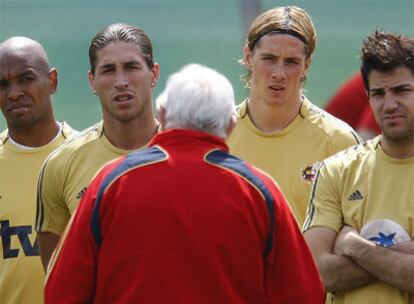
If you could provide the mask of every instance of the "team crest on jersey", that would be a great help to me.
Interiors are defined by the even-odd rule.
[[[410,237],[406,230],[398,223],[389,219],[379,219],[370,222],[363,226],[361,230],[360,235],[364,238],[384,247],[389,247],[397,244],[402,242],[411,241]]]
[[[306,164],[301,167],[300,172],[300,176],[302,180],[303,181],[307,184],[311,184],[315,177],[320,164],[320,162],[317,162],[311,165]]]

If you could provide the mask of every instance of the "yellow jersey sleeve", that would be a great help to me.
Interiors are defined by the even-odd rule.
[[[313,182],[307,214],[303,229],[305,231],[314,226],[322,226],[330,228],[338,233],[343,225],[342,216],[340,189],[340,184],[338,184],[338,177],[335,177],[333,172],[323,163],[320,167]]]
[[[51,232],[58,235],[62,234],[70,217],[70,212],[65,202],[64,193],[65,170],[66,172],[65,164],[67,161],[67,157],[56,157],[55,152],[46,160],[39,174],[38,187],[38,210],[36,220],[36,231],[41,232]]]

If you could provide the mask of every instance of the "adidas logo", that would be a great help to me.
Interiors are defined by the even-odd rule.
[[[362,200],[364,197],[359,190],[354,191],[348,198],[348,201]]]
[[[77,194],[76,199],[81,199],[86,191],[88,189],[85,187]]]

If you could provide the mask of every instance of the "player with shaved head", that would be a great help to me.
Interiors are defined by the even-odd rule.
[[[72,134],[73,130],[65,123],[57,122],[54,117],[52,106],[52,96],[57,90],[57,70],[50,67],[45,50],[37,41],[24,37],[12,37],[0,43],[0,109],[6,120],[7,128],[0,136],[0,288],[0,303],[43,303],[43,286],[44,276],[39,257],[39,249],[33,227],[33,219],[35,215],[36,187],[38,174],[42,164],[47,156]]]

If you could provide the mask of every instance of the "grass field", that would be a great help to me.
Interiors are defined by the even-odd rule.
[[[65,120],[78,129],[82,129],[100,119],[100,109],[98,100],[90,91],[87,82],[88,59],[87,55],[90,39],[105,25],[116,22],[125,22],[139,26],[148,32],[153,41],[156,59],[161,65],[161,75],[159,83],[154,93],[156,97],[164,87],[167,76],[189,62],[198,62],[217,69],[226,75],[234,85],[238,102],[247,96],[239,77],[245,70],[236,62],[240,57],[244,39],[244,31],[240,14],[240,4],[238,0],[147,0],[133,1],[119,0],[115,1],[14,0],[0,0],[0,40],[16,35],[28,36],[40,41],[46,48],[52,65],[59,69],[59,91],[54,97],[55,112],[59,120]],[[363,37],[378,27],[392,31],[400,32],[414,36],[414,0],[306,0],[300,1],[262,1],[262,8],[266,9],[281,5],[296,5],[305,8],[312,15],[318,34],[318,45],[306,86],[307,96],[316,104],[323,106],[328,98],[345,79],[358,69],[358,50]],[[5,129],[5,120],[0,117],[0,130]]]

